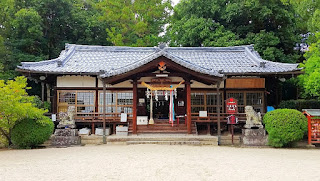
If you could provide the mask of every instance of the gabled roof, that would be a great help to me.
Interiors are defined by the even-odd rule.
[[[193,71],[214,76],[222,77],[225,74],[243,75],[252,73],[263,74],[288,73],[290,72],[299,71],[298,64],[289,64],[273,62],[261,59],[258,53],[253,50],[253,46],[249,45],[232,47],[165,47],[161,48],[157,47],[129,47],[107,46],[75,45],[73,44],[66,44],[66,48],[61,53],[59,57],[55,59],[37,62],[22,62],[17,71],[27,72],[61,74],[92,74],[99,75],[104,78],[122,74],[142,66],[161,56],[163,56]]]

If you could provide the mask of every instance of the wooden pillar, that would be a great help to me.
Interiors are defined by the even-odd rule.
[[[58,113],[58,105],[57,107],[58,103],[57,104],[58,100],[57,101],[58,97],[58,94],[57,96],[58,92],[56,86],[54,88],[53,102],[52,105],[51,109],[52,107],[52,113]]]
[[[92,119],[91,128],[92,126],[91,130],[91,134],[95,134],[95,124]]]
[[[41,101],[44,102],[45,97],[44,99],[45,92],[44,94],[45,90],[44,91],[45,87],[45,83],[43,82],[41,82]]]
[[[308,122],[308,145],[311,145],[311,116],[309,115],[307,116]]]
[[[95,89],[96,87],[95,94],[95,113],[92,119],[92,123],[91,128],[92,126],[92,132],[90,133],[95,134],[95,123],[94,121],[98,118],[99,114],[96,114],[100,112],[99,107],[99,101],[98,97],[99,99],[98,83],[98,79],[96,76],[96,84]]]
[[[98,83],[98,79],[96,76],[96,85],[95,90],[96,88],[95,93],[95,111],[96,113],[100,112],[99,109],[99,98],[98,100],[99,96],[99,90]]]
[[[47,100],[47,102],[51,102],[50,99],[51,95],[50,94],[50,86],[47,82],[46,86]]]
[[[137,79],[133,79],[133,110],[132,108],[133,114],[133,124],[132,122],[133,126],[133,132],[131,133],[136,134],[137,134]]]
[[[103,143],[106,144],[106,84],[104,80],[103,83]]]
[[[217,112],[217,127],[218,131],[217,129],[218,139],[218,143],[220,146],[221,140],[221,133],[220,114],[221,103],[219,91],[220,91],[220,86],[221,82],[218,82],[217,85],[217,105],[218,103]]]
[[[186,93],[186,97],[187,101],[186,99],[187,104],[186,108],[187,118],[187,126],[188,134],[192,134],[191,125],[191,89],[190,80],[186,80],[185,83]]]

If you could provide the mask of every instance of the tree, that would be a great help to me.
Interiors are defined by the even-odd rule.
[[[313,42],[309,48],[309,50],[305,55],[305,56],[307,60],[302,65],[304,73],[304,74],[299,76],[300,82],[305,90],[306,96],[313,96],[320,97],[320,32],[315,33],[315,37],[317,40],[314,44]]]
[[[95,0],[30,0],[26,1],[20,0],[0,0],[0,12],[2,13],[0,17],[0,62],[4,67],[4,72],[0,72],[0,79],[9,79],[14,77],[18,74],[14,70],[21,61],[38,61],[46,59],[50,59],[58,57],[61,51],[64,47],[66,43],[91,44],[106,45],[111,45],[111,43],[106,41],[107,35],[105,31],[107,24],[98,18],[104,13],[95,6],[99,3]]]
[[[43,114],[47,111],[40,109],[36,108],[33,104],[34,97],[28,95],[25,89],[29,89],[27,86],[27,79],[21,76],[14,79],[16,80],[10,80],[6,81],[0,80],[0,134],[6,137],[10,145],[12,144],[11,139],[11,133],[12,129],[17,123],[23,119],[28,118],[38,120],[45,120],[44,116]]]
[[[298,34],[295,22],[295,13],[291,4],[284,4],[280,1],[274,0],[269,1],[259,0],[237,0],[233,1],[225,0],[184,0],[175,6],[173,15],[171,20],[171,24],[168,29],[168,39],[179,40],[170,43],[177,46],[188,46],[188,40],[184,41],[185,34],[198,35],[199,38],[195,39],[192,46],[226,46],[244,44],[255,44],[257,51],[261,54],[262,58],[269,59],[280,62],[297,62],[296,52],[292,49],[298,40]],[[190,26],[181,27],[186,21]],[[206,35],[203,35],[204,31]],[[213,42],[219,42],[218,44]]]
[[[38,13],[33,9],[25,9],[23,8],[16,13],[12,22],[11,23],[13,29],[11,33],[10,40],[10,44],[12,51],[12,57],[9,62],[4,62],[12,67],[7,68],[13,69],[22,61],[39,61],[48,58],[44,55],[42,46],[44,41],[43,37],[42,24],[42,19]]]
[[[298,25],[302,33],[307,34],[308,32],[309,36],[307,42],[310,45],[308,53],[307,51],[304,56],[306,59],[301,66],[303,68],[304,74],[299,76],[299,84],[304,90],[303,96],[308,97],[320,97],[320,86],[319,88],[320,73],[320,20],[319,22],[320,16],[320,1],[308,0],[281,0],[285,3],[293,5],[296,11],[298,21]]]
[[[243,44],[233,32],[226,30],[223,26],[218,23],[216,23],[211,19],[192,17],[188,18],[184,17],[182,19],[169,27],[170,31],[168,32],[170,44],[172,46],[230,46]]]
[[[104,12],[100,19],[107,23],[110,26],[106,29],[108,37],[107,40],[118,46],[154,46],[158,44],[161,40],[159,34],[164,31],[164,26],[167,22],[170,14],[170,10],[172,9],[170,0],[133,0],[135,1],[127,0],[107,0],[97,4],[97,6],[100,10],[100,11]]]
[[[291,4],[295,8],[296,16],[298,20],[297,23],[302,33],[319,31],[320,27],[319,21],[320,17],[320,1],[316,0],[280,0],[285,4]]]

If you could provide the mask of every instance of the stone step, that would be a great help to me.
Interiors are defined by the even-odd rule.
[[[226,136],[221,136],[221,140],[220,144],[223,145],[232,145],[232,136],[230,135]],[[239,135],[234,135],[233,142],[234,145],[240,145],[241,143],[241,136]]]
[[[199,141],[127,141],[126,143],[127,145],[140,144],[150,144],[167,145],[201,145],[201,142]]]
[[[187,136],[189,135],[184,136],[180,136],[170,135],[166,136],[162,135],[156,135],[152,134],[154,135],[132,136],[111,136],[107,137],[107,141],[110,142],[118,142],[137,141],[192,141],[211,142],[217,142],[218,140],[218,138],[214,136]]]

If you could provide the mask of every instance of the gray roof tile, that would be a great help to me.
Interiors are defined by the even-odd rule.
[[[62,51],[59,57],[55,59],[37,62],[23,62],[18,66],[18,70],[25,70],[35,72],[58,73],[84,73],[99,74],[100,70],[106,71],[101,77],[108,77],[124,73],[137,68],[151,61],[160,56],[164,56],[179,64],[197,72],[220,77],[224,74],[268,73],[282,73],[296,71],[300,70],[297,64],[289,64],[273,62],[261,59],[258,53],[254,51],[252,45],[232,47],[166,47],[162,49],[155,47],[128,47],[106,46],[98,46],[80,45],[66,44],[66,49]],[[265,67],[260,66],[260,62],[266,62]]]

